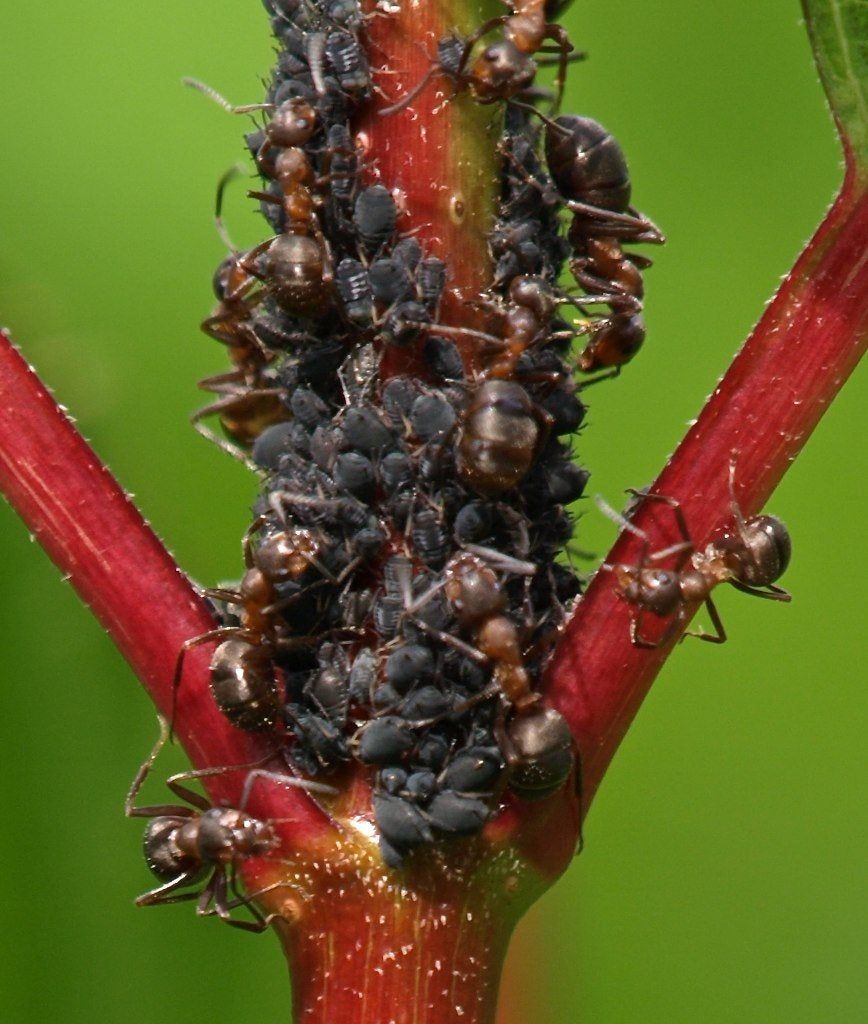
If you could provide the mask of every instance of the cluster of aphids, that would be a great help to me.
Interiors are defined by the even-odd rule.
[[[213,280],[219,304],[202,328],[229,348],[233,372],[201,382],[216,398],[194,418],[202,431],[206,417],[217,415],[229,440],[218,443],[255,464],[265,480],[245,546],[247,570],[237,590],[209,591],[222,604],[225,627],[185,645],[220,639],[210,670],[214,699],[234,726],[281,737],[291,770],[337,783],[351,761],[369,767],[382,857],[395,867],[417,846],[476,834],[509,789],[517,799],[540,799],[564,785],[576,764],[571,735],[561,715],[543,705],[535,684],[579,583],[555,558],[573,531],[567,506],[581,496],[587,479],[563,441],[584,419],[575,371],[616,373],[642,343],[642,258],[624,249],[626,243],[663,241],[656,227],[631,207],[627,166],[617,141],[595,121],[538,110],[557,103],[573,48],[563,29],[547,20],[561,4],[519,0],[468,38],[443,38],[430,72],[481,104],[503,104],[502,179],[497,215],[489,240],[493,271],[490,289],[476,300],[492,327],[480,332],[439,318],[451,268],[398,228],[399,212],[390,184],[367,165],[354,131],[354,118],[375,90],[365,42],[367,21],[356,0],[264,0],[280,50],[264,103],[231,110],[260,113],[262,126],[245,137],[263,184],[253,191],[274,236],[221,262]],[[413,352],[419,374],[381,379],[378,359],[393,347]],[[536,69],[547,61],[558,65],[555,95],[535,84]],[[565,261],[577,286],[571,293],[557,285]],[[411,104],[418,88],[381,114]],[[579,315],[570,321],[558,314],[567,305]],[[585,345],[577,359],[570,354],[577,337]],[[572,216],[566,235],[559,214]]]

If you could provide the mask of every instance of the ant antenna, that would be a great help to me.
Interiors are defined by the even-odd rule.
[[[600,495],[595,495],[594,501],[600,511],[621,528],[627,530],[647,543],[649,539],[646,533],[634,525],[620,513],[614,510]]]
[[[181,81],[183,85],[197,90],[230,113],[249,113],[262,110],[274,111],[274,104],[266,103],[249,104],[237,106],[233,105],[214,89],[197,79],[190,77],[183,77]]]
[[[434,63],[428,71],[416,85],[403,97],[395,103],[378,111],[378,116],[385,117],[398,112],[411,104],[417,98],[427,85],[440,67],[440,63]]]
[[[241,176],[245,169],[242,164],[236,163],[225,172],[218,181],[215,199],[215,226],[220,237],[227,249],[232,253],[236,253],[240,250],[235,246],[229,234],[222,217],[222,210],[225,191],[229,183],[237,177]]]

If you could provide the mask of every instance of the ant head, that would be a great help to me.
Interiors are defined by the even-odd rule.
[[[471,88],[478,101],[488,103],[510,98],[528,88],[534,81],[536,70],[535,62],[516,47],[514,43],[504,39],[485,48],[470,70],[469,77]]]
[[[146,827],[143,839],[143,850],[148,867],[157,878],[163,880],[170,880],[182,874],[195,870],[199,862],[195,857],[182,851],[176,843],[176,833],[184,825],[190,822],[190,818],[175,816],[160,816],[152,819]]]
[[[308,142],[316,130],[317,113],[314,107],[302,97],[292,97],[280,104],[265,130],[269,142],[276,146],[283,148],[302,146]]]

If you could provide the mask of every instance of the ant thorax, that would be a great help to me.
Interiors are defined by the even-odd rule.
[[[690,561],[695,570],[711,585],[728,582],[737,576],[731,555],[712,542],[708,544],[704,550],[694,552]],[[705,595],[697,595],[697,600]],[[692,596],[685,595],[689,601]]]

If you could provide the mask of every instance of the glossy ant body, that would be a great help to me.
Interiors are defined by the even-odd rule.
[[[679,502],[665,495],[633,493],[640,499],[660,501],[671,508],[683,542],[652,554],[647,535],[614,515],[645,542],[638,565],[603,565],[614,574],[620,596],[638,610],[631,622],[630,636],[634,646],[653,649],[666,645],[686,622],[693,605],[703,601],[716,631],[712,635],[701,631],[685,633],[716,644],[725,642],[727,635],[710,593],[720,583],[729,583],[741,592],[768,599],[789,602],[790,594],[774,584],[787,568],[791,555],[791,539],[783,522],[774,516],[761,515],[745,519],[734,494],[734,467],[730,465],[731,507],[735,526],[714,539],[701,551],[696,549]],[[648,640],[642,633],[642,620],[645,612],[672,620],[657,640]],[[657,569],[657,563],[677,554],[673,569]]]
[[[267,778],[285,785],[300,787],[313,792],[334,794],[331,787],[262,770],[249,765],[223,768],[210,768],[176,774],[167,780],[168,789],[187,804],[166,804],[136,807],[135,800],[169,735],[168,723],[160,716],[160,735],[153,749],[136,774],[125,802],[125,816],[150,818],[144,837],[144,852],[148,866],[161,884],[136,898],[136,906],[148,906],[197,899],[197,914],[204,916],[216,915],[231,926],[254,932],[265,931],[272,919],[261,914],[248,897],[238,893],[236,878],[238,863],[247,858],[267,856],[278,847],[279,841],[270,823],[248,815],[245,808],[253,783],[259,778]],[[238,809],[212,806],[204,797],[184,785],[185,781],[249,768]],[[231,909],[245,905],[253,916],[253,921],[231,917]],[[201,888],[183,892],[178,891],[200,883],[208,876]]]
[[[246,571],[237,591],[216,588],[206,590],[205,594],[241,608],[241,625],[220,627],[185,641],[178,655],[173,681],[173,721],[185,655],[191,649],[207,642],[220,640],[210,662],[210,684],[216,705],[234,726],[251,731],[267,731],[273,728],[281,714],[283,699],[273,660],[275,652],[309,644],[312,637],[282,637],[279,612],[318,585],[314,583],[285,598],[281,598],[277,589],[278,584],[299,581],[311,566],[320,567],[317,561],[320,545],[311,530],[291,527],[270,535],[253,554],[249,535],[260,524],[257,520],[245,538],[244,548]]]
[[[515,487],[526,476],[548,435],[551,419],[546,412],[535,404],[526,390],[514,381],[496,379],[485,381],[472,392],[460,421],[456,463],[458,474],[465,484],[484,496],[495,495]]]

